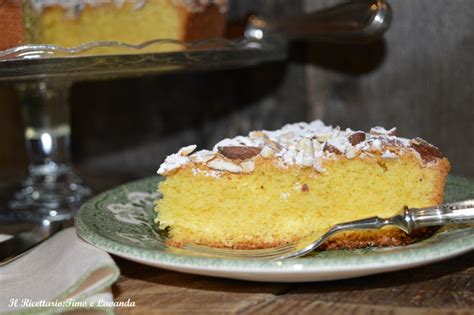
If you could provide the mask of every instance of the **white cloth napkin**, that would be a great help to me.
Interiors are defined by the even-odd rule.
[[[86,243],[78,237],[74,228],[69,228],[60,232],[36,247],[30,252],[7,265],[0,268],[0,313],[9,312],[26,312],[34,314],[73,311],[93,311],[112,312],[113,296],[110,287],[117,279],[120,273],[118,268],[111,257],[105,252]]]

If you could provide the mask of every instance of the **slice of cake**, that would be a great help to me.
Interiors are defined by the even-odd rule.
[[[212,151],[203,150],[193,153],[195,145],[182,148],[178,153],[170,155],[160,167],[158,173],[167,177],[158,187],[164,197],[156,202],[158,228],[169,230],[169,244],[177,246],[194,243],[217,247],[227,247],[247,249],[272,247],[297,240],[314,232],[324,230],[338,223],[374,216],[389,217],[400,213],[404,207],[422,207],[442,203],[445,181],[451,165],[436,147],[419,138],[411,139],[396,137],[395,128],[388,130],[378,126],[367,132],[329,127],[318,120],[310,123],[294,123],[274,131],[253,131],[246,137],[240,136],[217,143]],[[407,244],[417,239],[418,234],[407,235],[394,227],[375,231],[348,232],[334,236],[325,246],[332,248],[351,248],[367,246],[383,246]]]
[[[5,26],[0,29],[0,50],[16,46],[22,43],[49,44],[67,47],[76,47],[86,43],[100,41],[113,41],[136,45],[155,39],[171,39],[183,41],[191,41],[222,36],[225,30],[227,5],[227,0],[131,0],[127,1],[116,0],[0,0],[0,26]],[[184,46],[178,45],[155,45],[141,51],[158,51],[181,50]],[[93,53],[105,53],[130,52],[130,50],[114,48],[114,50],[102,49],[95,49]]]

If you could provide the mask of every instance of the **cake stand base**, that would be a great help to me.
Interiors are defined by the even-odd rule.
[[[30,174],[23,182],[20,188],[8,202],[8,214],[10,220],[17,221],[42,222],[45,221],[60,221],[72,219],[83,202],[92,195],[91,189],[84,185],[79,177],[75,174],[70,166],[66,165],[60,165],[52,162],[46,165],[30,167]]]

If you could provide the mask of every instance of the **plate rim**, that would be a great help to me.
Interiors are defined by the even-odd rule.
[[[92,52],[97,49],[108,48],[122,49],[127,51],[125,54],[141,53],[148,48],[155,46],[156,47],[167,45],[173,45],[179,47],[184,48],[186,52],[207,49],[211,46],[210,50],[217,49],[263,49],[268,46],[272,47],[273,42],[269,40],[256,40],[251,38],[241,37],[235,38],[214,37],[190,41],[185,41],[177,39],[167,38],[153,38],[136,44],[120,41],[113,41],[101,40],[85,42],[75,46],[64,46],[60,45],[43,43],[39,44],[23,44],[0,50],[0,62],[4,62],[24,60],[38,60],[56,58],[72,58],[92,56],[98,56]],[[82,55],[82,53],[93,51],[87,55]],[[167,52],[157,52],[161,54]],[[111,56],[117,54],[107,54]],[[177,49],[175,52],[181,51]]]

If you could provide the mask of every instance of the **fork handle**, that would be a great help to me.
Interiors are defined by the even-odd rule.
[[[448,224],[463,224],[474,223],[474,199],[444,204],[438,206],[422,208],[405,208],[404,216],[406,221],[410,227],[410,230],[422,227],[436,226]]]

